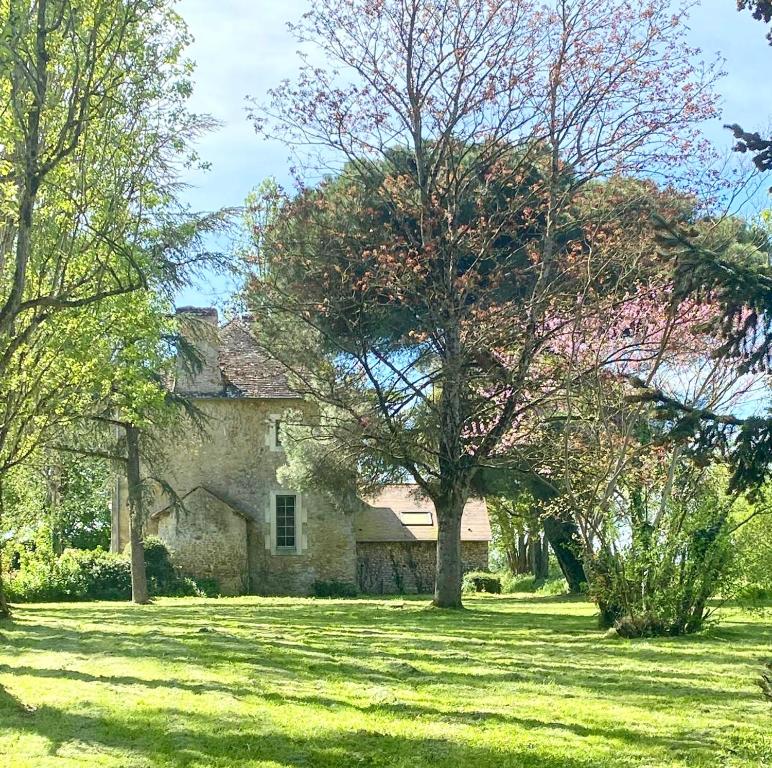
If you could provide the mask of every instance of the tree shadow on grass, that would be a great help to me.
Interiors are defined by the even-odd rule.
[[[729,708],[752,694],[707,683],[736,663],[738,649],[755,646],[768,630],[722,627],[720,637],[679,638],[637,643],[603,641],[589,615],[553,613],[555,604],[520,600],[510,614],[482,600],[461,613],[423,612],[421,603],[406,601],[402,610],[385,601],[248,601],[170,602],[148,608],[128,606],[41,606],[24,612],[15,623],[3,626],[0,652],[30,653],[23,663],[0,664],[0,674],[75,681],[89,685],[176,690],[201,695],[227,695],[255,704],[274,703],[271,717],[298,716],[295,707],[348,712],[364,722],[447,724],[450,731],[495,723],[511,730],[548,731],[561,738],[617,742],[623,751],[639,749],[667,764],[668,749],[686,750],[710,764],[706,750],[719,749],[708,737],[674,728],[666,736],[612,720],[582,722],[581,711],[565,718],[528,716],[520,710],[473,708],[489,688],[505,695],[554,685],[554,696],[602,698],[644,708],[671,707],[675,698]],[[194,709],[158,709],[152,717],[119,709],[86,714],[44,706],[32,714],[21,711],[19,702],[0,688],[0,726],[47,737],[53,754],[74,740],[143,757],[153,765],[175,768],[192,765],[222,766],[263,759],[289,766],[403,765],[584,767],[598,764],[597,759],[554,757],[546,737],[540,750],[515,745],[498,751],[470,742],[325,728],[320,732],[291,738],[274,722],[257,723],[248,718],[237,728],[231,720],[197,715]],[[131,672],[134,659],[159,665],[158,678],[112,673],[113,663]],[[69,654],[66,670],[34,665],[37,654]],[[321,686],[333,692],[341,680],[349,687],[346,699],[314,690]],[[391,700],[374,701],[367,688],[383,685]],[[443,706],[447,687],[454,686],[455,701]],[[224,668],[237,683],[217,678]]]
[[[188,712],[173,710],[160,710],[141,718],[125,719],[67,712],[51,707],[42,707],[30,716],[4,718],[0,729],[7,728],[44,737],[48,744],[48,755],[55,756],[72,741],[81,751],[84,745],[128,756],[146,758],[150,765],[183,768],[193,765],[217,767],[239,765],[244,761],[274,761],[278,764],[291,767],[338,768],[355,765],[419,767],[430,765],[442,768],[501,768],[506,765],[527,768],[595,768],[597,762],[593,759],[567,756],[563,750],[536,749],[525,740],[504,750],[456,740],[451,738],[397,736],[376,729],[338,730],[288,735],[275,727],[255,729],[249,724],[221,723],[214,729],[211,721]],[[543,723],[525,719],[520,723],[528,727],[567,728],[562,724]]]
[[[254,680],[270,681],[279,687],[288,679],[308,683],[318,680],[344,679],[355,684],[401,684],[418,690],[438,684],[468,689],[471,697],[480,686],[507,684],[515,687],[541,685],[550,680],[566,692],[579,691],[610,697],[623,697],[626,702],[661,700],[668,701],[674,697],[707,698],[716,703],[730,705],[739,700],[754,699],[753,693],[720,688],[707,684],[704,672],[670,668],[678,660],[669,658],[667,650],[632,644],[598,646],[593,640],[583,644],[536,640],[519,650],[519,654],[506,655],[507,646],[477,644],[473,653],[463,640],[437,642],[414,639],[410,643],[381,645],[380,641],[389,634],[362,635],[338,628],[307,628],[302,636],[291,638],[279,633],[266,641],[214,631],[202,634],[193,629],[171,636],[156,631],[128,635],[91,629],[86,630],[26,624],[12,640],[15,651],[68,652],[92,658],[92,670],[100,671],[98,659],[115,656],[162,661],[209,671],[214,678],[220,666],[238,664],[248,683],[245,692],[254,691]],[[208,681],[188,683],[180,678],[157,680],[80,671],[2,665],[0,672],[52,678],[63,677],[88,682],[186,689],[195,692],[243,693],[238,685],[220,685]],[[729,651],[715,655],[691,648],[690,660],[700,659],[710,664],[732,665],[738,658]]]

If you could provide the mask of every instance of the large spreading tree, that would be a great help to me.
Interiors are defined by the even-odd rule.
[[[596,180],[619,174],[660,174],[678,184],[685,159],[703,153],[697,126],[715,113],[712,68],[699,66],[684,39],[685,12],[667,2],[498,0],[494,2],[322,0],[293,30],[311,52],[297,80],[274,89],[269,105],[254,110],[258,130],[302,150],[304,177],[321,168],[328,175],[322,182],[271,202],[268,225],[256,227],[257,275],[250,294],[259,330],[276,356],[293,372],[296,386],[323,405],[315,436],[336,445],[352,465],[383,476],[410,476],[435,505],[439,529],[435,606],[456,607],[461,605],[461,513],[480,470],[496,462],[502,440],[539,408],[541,382],[554,379],[549,343],[571,323],[614,310],[621,299],[602,262],[593,257],[595,225],[586,227],[572,215],[576,197]]]
[[[91,409],[99,371],[88,340],[95,338],[92,315],[108,312],[108,303],[139,293],[168,289],[189,271],[193,257],[179,246],[209,222],[190,215],[178,202],[180,168],[196,159],[191,143],[209,121],[188,112],[190,63],[183,56],[190,35],[168,0],[32,0],[0,0],[0,225],[0,476],[26,459]]]

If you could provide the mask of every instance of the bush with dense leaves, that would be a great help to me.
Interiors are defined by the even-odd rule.
[[[9,600],[17,602],[70,601],[81,600],[129,600],[131,595],[131,583],[130,564],[125,556],[98,550],[77,550],[69,549],[52,561],[37,559],[29,559],[20,571],[14,574],[7,584],[7,595]]]
[[[701,630],[714,610],[710,601],[717,596],[733,596],[736,592],[738,573],[735,566],[736,550],[733,535],[732,505],[727,496],[722,474],[714,473],[705,476],[698,491],[672,499],[655,525],[649,520],[658,518],[645,509],[631,518],[633,522],[629,544],[613,551],[599,550],[585,565],[590,577],[590,594],[599,606],[601,627],[614,627],[624,637],[674,636],[692,633]]]
[[[144,541],[144,552],[149,590],[151,594],[164,595],[176,589],[180,580],[175,571],[170,553],[163,541],[155,536],[147,536]],[[126,549],[128,555],[130,550]]]
[[[11,602],[34,602],[96,600],[129,600],[131,596],[131,569],[129,555],[110,553],[100,549],[92,550],[67,549],[58,557],[27,556],[19,569],[7,580],[6,595]],[[219,594],[219,586],[212,580],[199,584],[196,580],[179,576],[175,573],[169,552],[161,540],[149,536],[145,543],[147,575],[151,594],[155,596],[190,596],[201,597]]]
[[[468,593],[483,592],[493,594],[500,594],[502,590],[501,578],[497,575],[489,572],[469,572],[464,575],[462,585],[463,591]]]
[[[528,593],[537,595],[554,596],[568,593],[568,585],[558,568],[552,567],[549,578],[545,581],[538,580],[532,575],[515,574],[505,571],[500,574],[502,592],[507,594],[518,593]]]

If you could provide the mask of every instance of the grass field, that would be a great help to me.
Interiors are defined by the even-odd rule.
[[[447,613],[426,609],[426,599],[327,601],[255,598],[220,600],[165,599],[146,607],[102,603],[23,606],[12,622],[0,622],[0,767],[22,768],[117,766],[205,767],[216,766],[390,766],[596,768],[600,766],[772,766],[772,709],[755,686],[762,658],[772,657],[772,627],[768,619],[727,610],[719,625],[696,637],[637,641],[608,640],[595,627],[592,605],[567,599],[490,596],[468,600],[468,611]]]

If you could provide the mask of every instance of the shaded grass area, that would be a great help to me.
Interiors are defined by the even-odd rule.
[[[592,605],[564,598],[489,596],[468,599],[466,612],[430,611],[423,599],[323,601],[280,598],[242,598],[226,600],[163,599],[148,607],[98,603],[24,606],[12,622],[0,622],[0,767],[89,766],[195,768],[207,766],[440,766],[577,768],[608,766],[772,766],[772,710],[755,685],[762,658],[772,656],[772,625],[763,617],[725,610],[720,625],[695,637],[634,641],[608,640],[596,629]]]

